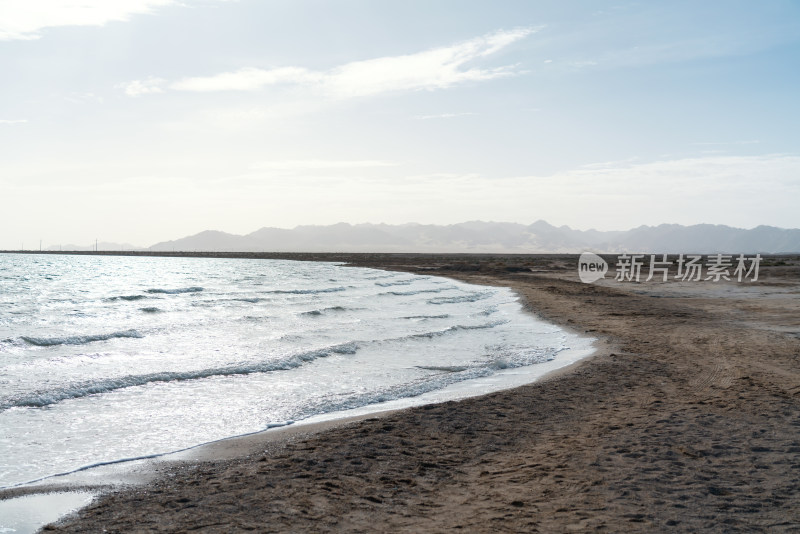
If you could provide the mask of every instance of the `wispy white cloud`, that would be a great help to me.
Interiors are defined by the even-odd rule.
[[[203,77],[192,77],[176,81],[169,85],[172,90],[205,92],[216,91],[253,91],[277,85],[308,87],[334,98],[345,98],[366,96],[399,91],[437,90],[468,82],[483,81],[520,74],[517,65],[508,65],[493,67],[480,67],[477,63],[535,32],[537,28],[518,28],[511,30],[502,30],[449,46],[432,49],[408,55],[389,56],[347,63],[325,71],[317,71],[295,66],[270,69],[250,68]]]
[[[170,88],[183,91],[208,92],[217,91],[250,91],[257,90],[269,85],[290,84],[314,84],[323,80],[323,75],[303,68],[295,67],[268,69],[247,68],[232,72],[222,73],[212,76],[187,78],[171,84]]]
[[[727,193],[735,191],[752,193],[761,191],[770,184],[782,190],[786,188],[799,189],[800,185],[795,176],[800,169],[800,156],[776,154],[757,156],[721,156],[686,158],[649,162],[632,160],[589,165],[567,172],[553,175],[548,178],[558,181],[560,187],[570,183],[579,188],[596,190],[620,187],[633,196],[643,193],[663,198],[669,188],[679,192],[669,194],[682,198],[699,197],[704,203],[708,192]],[[741,198],[746,204],[753,198],[742,194]],[[752,176],[759,176],[759,181],[753,181]]]
[[[326,89],[339,97],[364,96],[393,91],[426,90],[436,90],[467,82],[484,81],[517,74],[517,66],[509,65],[491,68],[469,67],[475,61],[492,55],[535,32],[534,27],[499,31],[447,47],[433,49],[409,55],[385,57],[349,63],[334,69],[325,76]]]
[[[800,193],[800,183],[797,179],[800,168],[800,156],[779,154],[756,156],[711,156],[646,162],[627,161],[590,165],[546,176],[529,176],[500,179],[492,182],[492,195],[496,191],[499,198],[512,199],[506,207],[512,213],[518,198],[528,202],[526,208],[551,222],[576,224],[585,228],[622,229],[641,224],[721,222],[747,227],[766,224],[797,228],[799,219],[792,215],[791,203]],[[487,195],[485,200],[489,204],[493,200]],[[569,213],[570,218],[566,221],[563,213]]]
[[[26,119],[0,119],[0,124],[23,124],[28,122],[28,120]]]
[[[2,0],[0,4],[0,40],[26,40],[41,38],[41,30],[51,27],[68,26],[101,26],[112,21],[126,21],[133,15],[153,12],[156,8],[172,4],[175,0]]]
[[[189,115],[172,120],[162,120],[158,127],[174,134],[185,135],[202,131],[220,133],[242,132],[252,128],[260,128],[267,124],[273,124],[303,116],[308,116],[323,111],[328,104],[319,98],[291,98],[289,99],[278,99],[256,104],[246,102],[230,105],[201,107],[192,111]]]
[[[398,165],[393,162],[378,160],[275,160],[254,163],[251,167],[252,170],[300,171],[319,170],[353,169],[362,168],[391,167]]]
[[[135,80],[122,84],[120,84],[116,87],[123,89],[128,96],[135,97],[147,94],[154,94],[164,92],[162,88],[165,82],[163,79],[150,77],[144,80]]]

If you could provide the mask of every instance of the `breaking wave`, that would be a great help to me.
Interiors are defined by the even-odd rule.
[[[15,407],[43,407],[67,400],[138,386],[142,386],[152,383],[179,382],[222,376],[243,375],[295,369],[309,362],[336,354],[355,354],[359,347],[357,342],[351,342],[296,354],[277,361],[250,363],[190,371],[168,372],[160,372],[72,384],[65,388],[46,392],[39,392],[10,399],[0,405],[0,411]]]
[[[61,345],[78,345],[90,343],[98,341],[104,341],[115,338],[141,338],[145,336],[136,330],[126,330],[104,334],[100,334],[77,336],[72,336],[48,338],[44,338],[24,336],[20,338],[29,344],[39,346],[45,347]]]
[[[412,334],[398,338],[398,340],[407,339],[434,338],[454,333],[455,332],[467,330],[473,330],[490,329],[508,323],[507,319],[502,321],[497,321],[476,325],[454,325],[444,329],[422,333]]]
[[[312,310],[300,313],[300,315],[311,316],[319,316],[324,314],[328,312],[336,312],[345,311],[347,308],[340,306],[334,306],[330,307],[325,308]]]
[[[467,370],[469,368],[466,366],[430,366],[416,365],[415,367],[419,369],[425,370],[447,372],[459,372]]]
[[[430,371],[439,371],[434,375],[421,378],[409,384],[391,386],[382,390],[356,395],[343,399],[329,395],[321,399],[313,408],[315,413],[327,413],[335,411],[359,408],[367,405],[413,397],[434,391],[462,381],[489,376],[500,370],[520,367],[553,359],[558,350],[530,353],[525,357],[508,360],[497,354],[485,361],[465,366],[414,366],[419,369]]]
[[[476,292],[463,295],[450,297],[436,297],[427,301],[430,304],[438,305],[445,304],[458,303],[473,302],[486,299],[492,296],[492,292]]]
[[[449,288],[439,288],[435,289],[412,290],[408,291],[390,291],[377,294],[380,296],[386,296],[390,295],[395,296],[410,296],[419,294],[430,293],[439,293]]]
[[[154,288],[146,290],[147,293],[154,294],[173,294],[192,293],[205,291],[203,287],[192,286],[192,287],[172,289]]]
[[[266,293],[275,294],[298,294],[296,295],[315,294],[328,293],[346,291],[348,288],[341,286],[337,287],[317,289],[303,289],[281,290],[276,290],[266,291]]]
[[[125,295],[123,296],[117,296],[106,299],[108,301],[124,300],[127,301],[134,301],[149,298],[145,295]]]
[[[375,283],[377,286],[386,287],[408,285],[412,284],[416,279],[404,279],[406,280],[401,280],[393,282],[377,282]]]

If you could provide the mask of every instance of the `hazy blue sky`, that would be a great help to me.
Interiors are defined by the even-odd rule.
[[[623,229],[643,224],[704,222],[749,227],[761,224],[800,228],[800,1],[551,1],[63,0],[0,0],[0,248],[76,243],[106,240],[145,245],[210,229],[246,234],[261,227],[344,222],[439,223],[485,220],[529,223],[540,219],[581,229]]]

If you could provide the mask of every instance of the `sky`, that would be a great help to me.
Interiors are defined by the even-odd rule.
[[[211,229],[243,234],[262,228],[345,222],[449,224],[474,220],[531,223],[540,219],[578,229],[621,230],[643,225],[712,223],[751,229],[759,225],[800,228],[800,2],[793,0],[736,1],[395,0],[0,0],[0,249],[92,243],[96,240],[145,246]]]

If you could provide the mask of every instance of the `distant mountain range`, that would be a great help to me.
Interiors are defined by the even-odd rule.
[[[450,225],[425,225],[412,223],[402,225],[341,223],[327,226],[299,226],[293,229],[263,228],[245,236],[210,230],[176,240],[157,243],[146,250],[159,251],[336,252],[556,253],[576,253],[586,251],[606,253],[635,252],[670,253],[756,253],[800,253],[800,229],[784,229],[763,225],[752,229],[742,229],[721,225],[704,224],[688,226],[665,224],[657,226],[642,226],[625,231],[574,230],[566,226],[555,227],[542,220],[529,225],[475,221]]]

